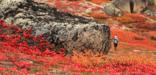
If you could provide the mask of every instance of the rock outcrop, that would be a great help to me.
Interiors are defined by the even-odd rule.
[[[105,3],[103,9],[104,7],[104,13],[105,11],[108,15],[115,16],[113,15],[118,16],[120,16],[123,12],[136,13],[143,13],[151,16],[155,16],[156,14],[156,9],[155,11],[156,6],[156,2],[155,4],[154,0],[112,0],[111,2],[107,3]]]
[[[38,35],[43,34],[43,35],[49,42],[53,43],[58,47],[63,47],[67,49],[69,51],[73,49],[82,50],[87,49],[91,49],[95,51],[99,51],[101,52],[108,53],[110,46],[110,30],[108,26],[103,24],[99,24],[90,19],[88,19],[81,17],[72,15],[68,13],[64,13],[57,10],[56,8],[50,7],[48,5],[34,2],[31,0],[1,0],[0,5],[0,10],[1,8],[0,14],[1,18],[2,18],[8,22],[12,22],[17,25],[23,28],[27,28],[31,27],[33,30],[33,35]],[[14,1],[12,2],[10,4],[10,1]]]
[[[115,6],[111,1],[110,3],[106,3],[103,8],[103,11],[107,14],[113,16],[121,16],[122,15],[122,11]]]

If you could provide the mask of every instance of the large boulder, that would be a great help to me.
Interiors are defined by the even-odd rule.
[[[33,30],[33,35],[41,35],[41,34],[50,42],[55,44],[57,48],[58,47],[63,47],[67,49],[69,51],[74,49],[81,50],[79,51],[86,49],[91,49],[95,51],[99,51],[101,52],[108,53],[110,46],[110,30],[108,26],[104,24],[99,24],[92,20],[77,16],[71,15],[71,14],[58,11],[56,8],[50,7],[48,5],[40,3],[37,3],[30,0],[19,0],[20,2],[16,4],[13,4],[14,9],[13,7],[12,9],[12,4],[8,3],[10,5],[4,4],[7,7],[1,7],[2,11],[1,11],[3,15],[0,15],[1,16],[5,19],[3,20],[8,20],[8,22],[13,22],[20,27],[25,28],[29,28],[30,26]],[[2,1],[6,1],[8,0],[4,0]],[[7,10],[7,12],[4,11]]]

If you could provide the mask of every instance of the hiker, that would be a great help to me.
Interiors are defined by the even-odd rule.
[[[119,40],[117,36],[114,36],[113,41],[114,46],[114,50],[117,50],[117,48]]]

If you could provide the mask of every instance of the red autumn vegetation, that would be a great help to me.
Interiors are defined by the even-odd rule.
[[[148,37],[153,40],[156,41],[156,32],[154,31],[150,31],[145,33],[147,37]]]
[[[139,29],[150,30],[156,30],[156,22],[152,22],[147,21],[143,22],[139,23],[139,22],[134,24],[133,26]]]
[[[156,16],[149,16],[150,18],[156,20]]]
[[[1,44],[0,51],[0,74],[8,75],[13,74],[37,74],[35,75],[42,74],[67,74],[71,75],[76,74],[80,75],[83,74],[115,74],[113,75],[122,74],[128,74],[126,75],[133,74],[135,75],[140,74],[155,74],[156,72],[156,67],[154,59],[145,56],[135,55],[130,55],[114,56],[112,57],[98,53],[93,53],[88,51],[87,49],[85,53],[82,53],[74,52],[73,56],[69,57],[64,56],[64,53],[65,49],[60,49],[58,53],[54,52],[54,46],[49,43],[40,36],[34,37],[36,36],[31,35],[31,29],[27,30],[24,30],[17,27],[13,25],[8,25],[2,20],[0,20],[0,46]],[[126,41],[127,40],[121,37],[120,39],[124,41]],[[122,35],[125,35],[120,32],[118,32]]]
[[[142,47],[146,49],[152,50],[156,50],[156,42],[153,41],[148,38],[144,37],[146,36],[138,35],[137,33],[129,31],[125,31],[117,29],[113,29],[112,32],[112,36],[116,35],[119,36],[120,41],[128,43],[129,45]]]
[[[126,53],[120,53],[118,54],[123,48],[119,48],[120,50],[116,51],[114,55],[110,51],[110,54],[106,55],[91,52],[91,50],[87,50],[86,49],[84,53],[77,52],[76,49],[73,53],[73,56],[69,57],[65,56],[64,53],[65,49],[61,48],[61,50],[60,48],[56,54],[55,50],[56,52],[54,45],[45,40],[42,36],[43,35],[37,36],[35,36],[31,35],[31,29],[28,30],[22,29],[16,26],[7,24],[2,20],[0,20],[0,74],[3,75],[27,75],[31,74],[40,75],[63,75],[61,74],[70,75],[104,75],[102,74],[109,75],[155,75],[156,73],[156,64],[155,57],[153,57],[149,55],[141,55],[133,53],[130,54]],[[143,48],[144,49],[154,51],[156,50],[156,41],[151,40],[150,38],[146,38],[146,36],[140,35],[138,33],[130,31],[120,30],[122,29],[111,29],[111,36],[118,35],[120,41],[118,46],[122,46],[120,43],[125,43],[128,44],[127,46]],[[114,19],[120,22],[120,23],[125,25],[125,26],[130,23],[136,23],[133,25],[137,28],[141,28],[149,30],[154,29],[155,25],[155,23],[147,22],[146,23],[147,19],[144,15],[138,14],[126,14],[126,15],[119,17],[118,17]],[[68,2],[64,2],[61,0],[48,0],[52,2],[56,1],[54,5],[59,9],[65,11],[65,12],[76,13],[81,13],[85,10],[89,8],[93,10],[97,9],[97,7],[93,8],[92,6],[83,5],[80,0]],[[102,13],[98,12],[92,12],[88,14],[97,19],[104,19],[108,18],[108,16]],[[155,37],[155,31],[149,31],[147,34]],[[92,0],[93,2],[98,4],[102,1],[103,2],[108,0]],[[72,11],[74,10],[72,9],[78,9],[76,10]],[[133,48],[130,49],[133,50]]]
[[[126,24],[131,23],[142,22],[146,21],[146,17],[144,15],[138,14],[125,14],[125,15],[118,17],[114,20],[116,20],[122,23]]]
[[[92,0],[90,1],[96,4],[101,4],[109,1],[111,0]]]
[[[91,12],[89,15],[94,18],[99,19],[107,19],[109,16],[104,13]]]
[[[60,0],[49,0],[48,3],[48,4],[53,6],[57,8],[59,10],[65,12],[71,13],[75,15],[83,16],[87,16],[96,17],[95,15],[91,16],[93,15],[88,15],[93,11],[99,11],[101,8],[98,7],[86,2],[85,0],[69,0],[71,1],[67,0],[62,0],[64,1]],[[103,16],[107,16],[105,15],[104,15],[101,13],[100,12],[98,18],[99,16],[103,18]],[[96,0],[98,1],[100,0]]]

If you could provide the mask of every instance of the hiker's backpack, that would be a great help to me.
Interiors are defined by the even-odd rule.
[[[113,41],[114,43],[118,43],[118,39],[114,39]]]

